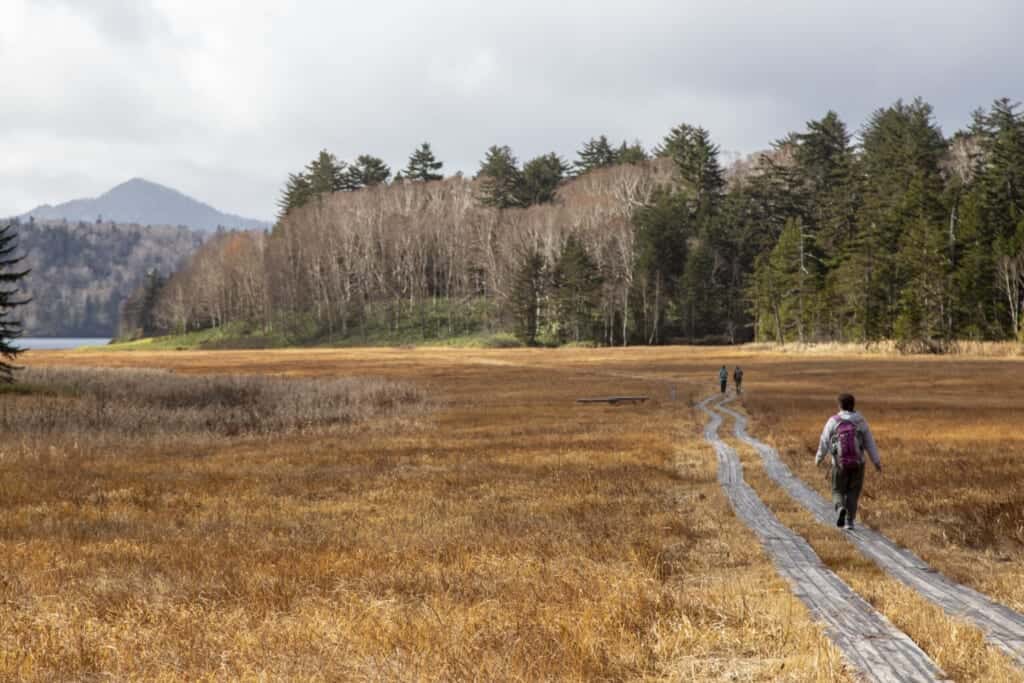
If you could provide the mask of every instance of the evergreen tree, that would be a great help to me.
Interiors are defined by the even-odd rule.
[[[862,167],[866,177],[864,185],[864,202],[858,217],[859,229],[874,239],[872,243],[860,243],[872,253],[870,292],[877,305],[872,307],[876,319],[865,321],[871,338],[893,338],[897,332],[897,321],[903,317],[900,329],[907,334],[923,329],[911,321],[921,306],[926,306],[931,299],[923,294],[917,301],[907,301],[914,294],[904,291],[915,278],[928,278],[945,283],[950,274],[948,264],[931,258],[913,258],[915,250],[931,248],[939,239],[923,232],[944,233],[946,213],[942,200],[944,186],[941,168],[947,149],[946,141],[933,119],[932,108],[922,100],[918,99],[909,104],[899,101],[891,107],[876,111],[862,134]],[[949,316],[952,307],[944,303],[943,316]],[[949,283],[942,286],[945,292],[952,290]]]
[[[536,344],[538,331],[542,323],[541,312],[546,289],[547,271],[546,260],[537,247],[531,247],[522,255],[512,284],[511,305],[513,312],[516,337],[531,346]]]
[[[431,181],[443,179],[443,175],[439,172],[443,166],[443,162],[437,161],[429,143],[424,141],[411,155],[407,166],[404,172],[404,178],[416,181]]]
[[[676,292],[687,258],[687,242],[694,232],[689,209],[685,196],[665,190],[657,192],[650,203],[637,209],[634,213],[635,235],[635,265],[640,285],[641,317],[643,324],[643,339],[645,343],[655,344],[663,342],[666,323],[666,311],[670,302],[676,298]]]
[[[971,133],[979,146],[973,184],[961,227],[963,250],[957,277],[967,300],[959,306],[970,327],[985,337],[1014,337],[1019,335],[1019,311],[1011,287],[1008,294],[1007,266],[1013,263],[1019,253],[1021,232],[1024,228],[1024,114],[1018,111],[1020,105],[1001,98],[994,103],[988,112],[976,111]]]
[[[523,206],[523,175],[518,165],[518,161],[508,146],[492,146],[488,151],[477,175],[480,182],[479,202],[484,206],[502,209]]]
[[[577,174],[583,174],[595,169],[614,165],[619,162],[616,150],[610,143],[605,135],[601,135],[586,142],[583,147],[578,153],[578,159],[575,164]]]
[[[163,332],[156,317],[156,311],[162,289],[166,283],[166,279],[162,277],[157,269],[152,269],[147,272],[143,287],[143,294],[140,321],[144,336],[155,336]]]
[[[640,142],[635,140],[633,144],[627,144],[624,140],[616,153],[616,163],[623,164],[639,164],[648,160],[649,156]]]
[[[291,210],[301,207],[320,195],[345,190],[353,189],[344,162],[339,162],[334,155],[323,149],[317,157],[307,165],[303,172],[290,173],[284,189],[277,203],[279,208],[279,219],[283,219]]]
[[[347,176],[345,162],[338,161],[336,157],[323,149],[317,157],[307,165],[304,174],[309,184],[309,194],[313,197],[334,192],[352,189]]]
[[[541,204],[553,201],[557,190],[564,180],[570,168],[563,159],[553,152],[534,158],[525,164],[522,174],[522,197],[526,204]]]
[[[306,204],[312,196],[311,184],[305,174],[301,173],[290,173],[284,189],[280,198],[277,203],[279,208],[279,219],[284,217],[292,210]]]
[[[16,368],[13,363],[22,350],[13,343],[22,333],[21,322],[12,317],[15,309],[28,303],[28,299],[18,297],[21,291],[19,284],[29,271],[17,268],[25,257],[18,254],[17,234],[13,223],[0,228],[0,383],[13,383],[13,372]]]
[[[724,173],[719,161],[719,147],[711,141],[710,134],[705,128],[681,124],[672,129],[655,151],[656,156],[671,158],[675,163],[678,174],[694,193],[698,210],[705,212],[711,210],[724,191],[725,187]]]
[[[767,334],[780,343],[791,340],[803,342],[815,341],[815,321],[817,314],[817,296],[820,289],[818,280],[821,271],[812,252],[812,240],[806,232],[800,219],[789,219],[786,224],[777,244],[767,256],[760,259],[753,280],[752,297],[757,308],[756,315],[761,324],[758,337],[763,337]]]
[[[577,342],[596,339],[596,313],[601,292],[602,278],[598,267],[587,251],[582,241],[571,233],[563,247],[554,268],[553,283],[555,294],[555,303],[563,340],[567,338]]]
[[[345,174],[345,181],[346,189],[356,190],[381,184],[386,183],[391,174],[390,168],[382,159],[369,155],[361,155],[349,166]]]

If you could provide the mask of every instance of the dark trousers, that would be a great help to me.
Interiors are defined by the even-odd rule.
[[[844,469],[833,465],[831,478],[833,502],[836,510],[844,507],[847,511],[847,520],[852,522],[856,515],[859,499],[863,486],[865,465],[850,469]]]
[[[721,392],[725,394],[727,387],[727,381],[722,379],[721,384]]]

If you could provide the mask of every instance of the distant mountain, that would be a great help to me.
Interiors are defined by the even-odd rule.
[[[95,199],[77,199],[55,206],[43,205],[27,213],[23,218],[33,217],[37,220],[95,221],[100,220],[127,224],[185,226],[195,230],[213,230],[218,227],[246,229],[265,229],[271,225],[267,222],[221,212],[210,206],[170,188],[139,178],[135,178],[119,185]]]
[[[32,300],[26,307],[17,310],[16,317],[23,322],[26,336],[111,337],[116,334],[121,303],[141,285],[149,271],[154,270],[165,277],[177,270],[202,243],[204,235],[185,227],[163,226],[141,226],[133,224],[89,221],[71,222],[63,220],[49,221],[38,219],[17,224],[20,251],[26,255],[23,265],[32,270],[21,287]]]

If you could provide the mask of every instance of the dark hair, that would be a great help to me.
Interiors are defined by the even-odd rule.
[[[851,394],[847,393],[843,393],[838,396],[838,402],[841,409],[845,411],[853,411],[855,408],[855,397]]]

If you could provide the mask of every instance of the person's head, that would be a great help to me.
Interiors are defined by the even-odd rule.
[[[838,397],[838,403],[841,410],[851,412],[855,410],[855,398],[852,394],[846,393],[841,393]]]

